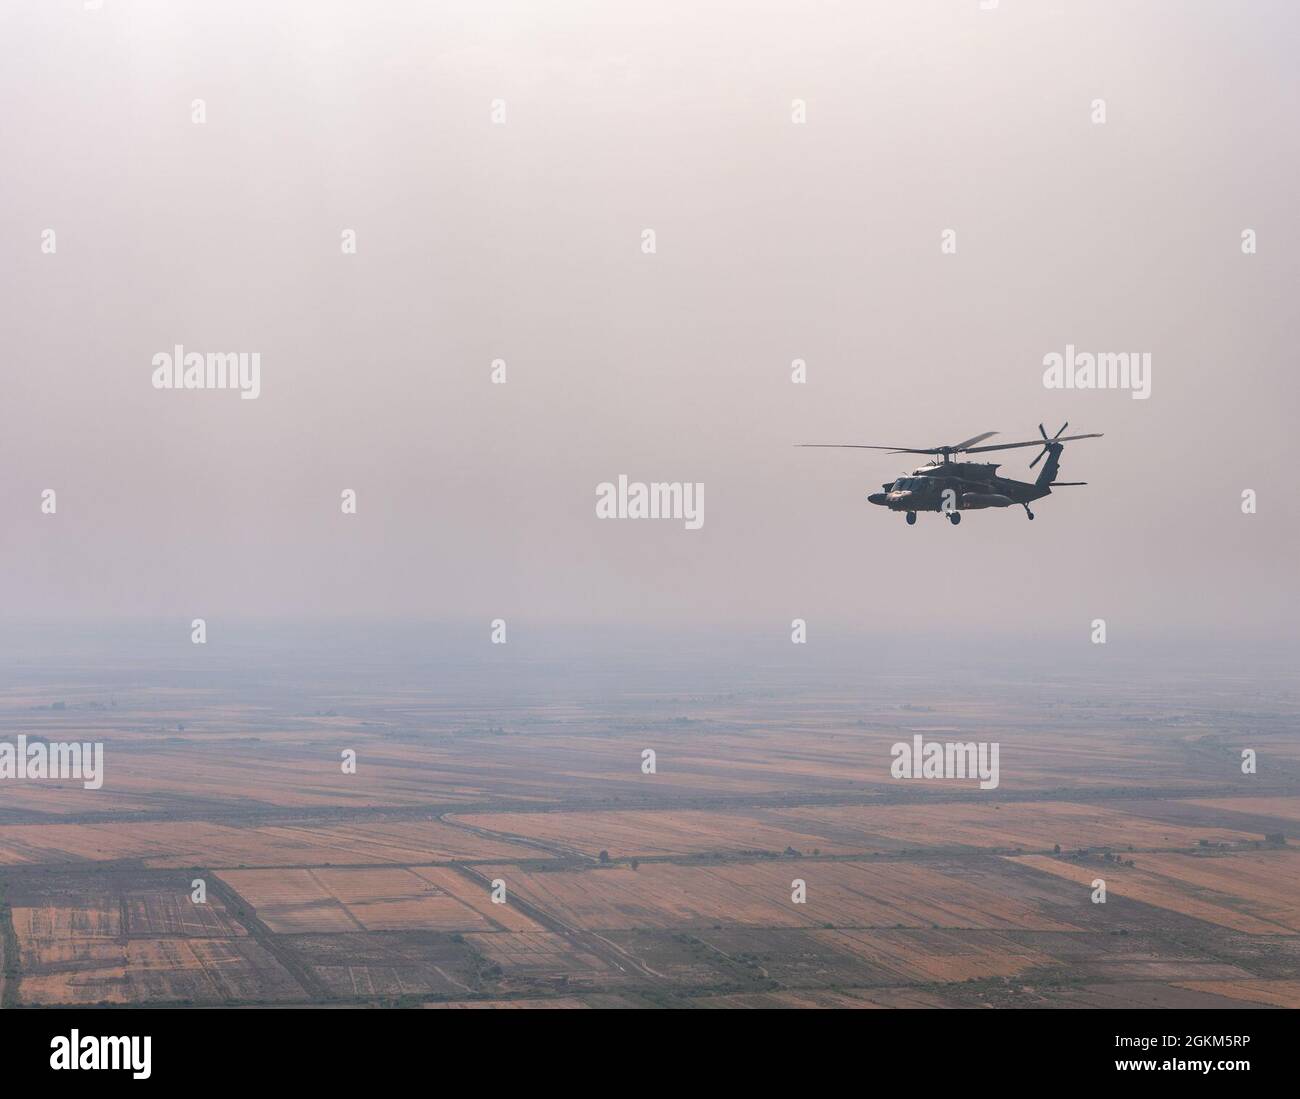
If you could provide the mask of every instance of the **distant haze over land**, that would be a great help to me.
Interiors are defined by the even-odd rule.
[[[1092,618],[1107,618],[1112,646],[1143,635],[1293,637],[1299,519],[1295,481],[1297,221],[1296,9],[1257,3],[1246,20],[1215,4],[1004,5],[992,14],[969,4],[726,5],[446,4],[269,6],[247,2],[177,13],[166,5],[11,5],[0,21],[0,129],[21,168],[0,178],[0,291],[6,303],[0,594],[13,620],[155,617],[182,626],[202,615],[217,641],[236,618],[363,618],[654,626],[682,636],[718,629],[779,639],[800,616],[816,649],[831,631],[886,639],[900,632],[979,646],[999,634],[1085,639]],[[996,429],[1013,441],[1065,422],[1107,436],[1066,447],[1061,477],[1090,483],[1043,500],[1031,525],[1019,508],[970,514],[957,530],[929,515],[911,529],[864,498],[917,463],[878,452],[795,450],[800,441],[933,445]],[[154,390],[150,357],[174,346],[261,353],[261,396]],[[707,485],[704,526],[596,520],[595,487],[620,476]],[[1152,354],[1152,396],[1044,389],[1042,358],[1065,348]],[[1024,477],[1032,449],[1005,453],[1004,471]],[[58,490],[58,515],[39,513],[40,492]],[[340,515],[342,489],[358,492],[357,515]],[[508,362],[509,384],[489,383],[494,358]],[[1258,491],[1258,515],[1240,514],[1244,488]],[[808,362],[808,384],[790,384],[792,359]],[[1089,122],[1094,97],[1107,99],[1106,125]],[[1241,254],[1242,229],[1258,232],[1258,254]],[[59,252],[41,254],[40,232],[53,226]],[[957,230],[957,254],[940,254],[943,229]],[[356,255],[339,254],[342,230],[356,230]],[[792,99],[807,102],[807,124],[791,125]],[[643,228],[657,231],[656,255],[639,250]],[[507,125],[489,122],[495,98],[507,102]],[[205,99],[207,123],[191,124],[193,98]]]

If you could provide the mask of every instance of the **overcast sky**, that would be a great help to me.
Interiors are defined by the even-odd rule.
[[[1293,4],[1000,2],[814,3],[193,3],[6,0],[0,7],[0,275],[4,364],[0,422],[0,593],[8,619],[366,616],[786,629],[796,615],[817,628],[969,635],[1031,630],[1083,635],[1096,616],[1121,633],[1290,635],[1297,592],[1297,340],[1300,17]],[[1020,508],[969,513],[959,528],[924,514],[914,528],[864,499],[911,464],[880,452],[794,449],[799,442],[936,445],[994,429],[1013,442],[1065,422],[1106,436],[1067,447],[1060,477],[1090,482],[1039,502],[1032,525]],[[154,389],[152,357],[180,342],[189,350],[260,352],[261,396]],[[1152,354],[1152,396],[1044,389],[1043,357],[1066,347]],[[595,486],[618,479],[704,482],[704,524],[597,520]],[[1004,454],[1004,472],[1024,477],[1033,449]],[[1240,513],[1245,488],[1258,491],[1258,515]],[[807,361],[807,385],[790,383],[794,358]],[[358,514],[340,513],[345,488],[358,492]],[[57,514],[40,514],[46,488],[57,490]],[[507,361],[505,386],[489,380],[495,358]],[[956,230],[956,255],[940,252],[943,230]],[[1243,230],[1257,232],[1257,255],[1242,254]]]

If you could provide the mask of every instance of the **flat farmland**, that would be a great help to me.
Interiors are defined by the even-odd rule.
[[[693,1005],[701,1008],[770,1010],[777,1009],[845,1009],[922,1008],[942,1008],[955,1006],[952,1001],[940,994],[929,991],[905,988],[895,989],[880,988],[862,989],[847,988],[834,990],[791,990],[772,992],[731,994],[726,996],[704,997],[694,1000]]]
[[[248,935],[247,929],[230,916],[219,896],[209,896],[205,903],[199,905],[193,901],[189,892],[183,889],[137,888],[124,890],[122,894],[122,905],[125,916],[125,932],[130,937],[230,938]]]
[[[83,861],[142,860],[146,866],[161,868],[194,866],[220,869],[237,867],[466,861],[540,857],[539,850],[504,840],[483,839],[467,831],[432,820],[381,822],[361,821],[344,824],[292,824],[256,826],[236,826],[198,822],[106,824],[93,829],[67,824],[13,825],[0,828],[0,865],[20,865]]]
[[[939,984],[1019,975],[1056,964],[1053,956],[1015,939],[1010,933],[961,929],[888,929],[760,928],[726,927],[694,930],[688,938],[707,948],[700,956],[723,968],[722,961],[730,963],[723,973],[732,983],[776,983],[785,988],[812,989],[836,986],[881,987]],[[711,983],[722,983],[716,974]]]
[[[553,806],[573,797],[637,800],[780,796],[796,791],[811,795],[907,789],[923,797],[974,785],[960,780],[914,786],[890,778],[890,746],[915,735],[954,740],[986,739],[988,722],[1003,729],[1002,788],[1016,791],[1076,786],[1082,790],[1118,783],[1178,788],[1202,781],[1200,758],[1175,739],[1140,737],[1074,713],[1045,729],[1041,710],[972,701],[965,706],[937,705],[926,715],[839,698],[804,697],[756,712],[750,704],[704,699],[664,706],[652,721],[629,705],[602,716],[576,709],[559,714],[518,713],[508,729],[486,730],[481,710],[441,709],[428,698],[352,698],[349,708],[374,715],[363,723],[327,713],[285,715],[280,706],[221,702],[206,692],[170,693],[163,699],[122,697],[115,710],[5,708],[0,697],[0,732],[12,728],[55,738],[92,736],[105,742],[110,777],[102,790],[86,791],[73,782],[18,786],[8,791],[6,809],[32,817],[104,812],[201,813],[437,806],[442,809],[502,800]],[[640,750],[654,744],[664,761],[656,776],[640,774]],[[362,764],[355,774],[343,774],[338,763],[343,749],[355,749]],[[31,693],[15,694],[10,706],[31,703]],[[180,790],[172,780],[180,773],[187,777]]]
[[[1039,913],[1033,902],[1009,897],[998,881],[899,863],[807,862],[784,860],[702,866],[645,863],[635,870],[623,866],[579,871],[544,871],[496,866],[489,873],[506,881],[508,889],[568,926],[595,929],[627,930],[638,927],[666,929],[722,925],[800,927],[825,925],[861,927],[928,926],[1070,930],[1072,926]],[[806,880],[807,904],[792,902],[792,880]]]
[[[476,881],[471,881],[455,871],[445,867],[413,867],[412,872],[435,888],[444,891],[492,926],[504,931],[527,932],[541,930],[534,922],[507,903],[496,904],[491,901],[489,889]]]
[[[1102,847],[1145,849],[1175,847],[1193,848],[1201,841],[1230,844],[1259,840],[1260,834],[1221,828],[1194,827],[1150,820],[1126,811],[1067,802],[995,802],[991,797],[979,804],[958,803],[876,806],[841,805],[720,812],[690,810],[670,811],[546,812],[449,815],[448,819],[506,835],[528,836],[565,850],[594,857],[602,849],[617,858],[753,852],[783,853],[788,846],[804,854],[865,854],[931,847],[966,847],[997,850]]]
[[[818,845],[825,854],[852,854],[866,850],[861,844],[837,843],[823,835],[795,828],[763,810],[728,813],[689,810],[671,811],[633,810],[629,811],[509,813],[449,815],[448,820],[461,821],[476,828],[528,836],[566,851],[594,857],[602,850],[608,850],[612,857],[680,856],[716,852],[768,851],[780,853],[790,846],[809,852]]]
[[[806,712],[787,723],[772,715],[758,721],[752,712],[709,706],[700,708],[684,727],[665,722],[630,737],[550,737],[517,744],[519,753],[531,752],[543,742],[549,746],[546,762],[537,764],[553,797],[551,779],[561,767],[570,778],[571,788],[616,795],[623,799],[670,796],[681,800],[704,792],[713,797],[771,795],[796,791],[811,794],[907,790],[921,797],[979,788],[975,780],[951,779],[920,784],[891,777],[892,745],[920,736],[939,741],[975,741],[989,738],[988,727],[968,712],[948,723],[938,718],[921,721],[894,713],[872,722],[833,706],[836,715],[804,738],[799,732],[810,725]],[[1205,782],[1202,764],[1176,737],[1135,737],[1132,731],[1073,719],[1045,728],[1040,717],[1008,728],[1005,717],[991,719],[1000,739],[1000,789],[1017,793],[1068,788],[1086,792],[1115,785],[1189,789]],[[640,749],[653,745],[660,758],[658,773],[650,777],[639,772]]]
[[[16,943],[4,1003],[421,1004],[471,1007],[712,1006],[783,1007],[1294,1005],[1300,965],[1297,885],[1300,773],[1291,762],[1300,680],[1254,702],[1237,680],[1117,672],[1114,662],[1027,677],[993,664],[878,671],[872,659],[831,670],[820,635],[791,671],[785,637],[754,664],[725,653],[668,667],[636,659],[615,672],[537,648],[521,661],[527,630],[481,662],[458,644],[408,661],[419,629],[380,658],[367,648],[310,660],[298,648],[221,673],[229,650],[160,646],[162,663],[119,665],[95,687],[79,662],[64,673],[17,662],[0,688],[0,735],[105,741],[107,769],[102,791],[67,782],[0,784],[0,941]],[[999,741],[1001,786],[988,792],[965,780],[904,781],[890,778],[890,746],[918,735],[932,741]],[[1240,744],[1260,747],[1260,774],[1240,775]],[[1111,903],[1091,904],[1091,879],[1106,878]],[[208,905],[188,899],[194,876],[208,880]],[[640,772],[644,748],[657,750],[657,774]],[[491,879],[505,880],[507,904],[491,903]],[[343,749],[357,751],[357,773],[340,770]],[[792,902],[794,879],[805,882],[807,903]],[[582,666],[571,684],[556,671]]]
[[[1259,1006],[1212,991],[1156,981],[1117,981],[1108,983],[1057,985],[1046,988],[1014,985],[991,992],[987,990],[972,991],[953,985],[950,996],[955,1006],[1029,1009],[1055,1007],[1086,1009],[1195,1009],[1200,1010],[1246,1008]]]
[[[507,905],[492,905],[487,890],[444,867],[405,868],[224,871],[218,876],[256,910],[257,917],[275,933],[294,934],[354,931],[428,930],[450,932],[498,930],[534,930],[536,925]]]
[[[347,735],[342,729],[323,729],[311,737],[271,729],[256,737],[177,735],[96,731],[94,735],[105,744],[105,781],[100,790],[85,790],[79,782],[32,783],[15,788],[10,808],[45,815],[73,815],[88,812],[183,812],[196,806],[220,806],[252,813],[264,809],[402,806],[470,801],[482,795],[482,788],[466,784],[463,776],[442,767],[443,753],[435,756],[412,745],[391,745],[372,736]],[[353,774],[343,774],[339,764],[342,748],[355,749],[368,765]],[[175,776],[187,776],[182,791],[176,791]],[[53,738],[64,734],[52,728],[44,734]],[[84,740],[88,735],[84,728],[73,734]]]
[[[250,939],[192,939],[166,938],[104,942],[68,954],[59,963],[36,965],[24,971],[19,987],[19,1001],[31,1005],[60,1005],[84,1003],[134,1004],[188,1002],[211,1004],[302,1000],[304,992],[260,944]]]
[[[78,889],[29,877],[8,884],[14,933],[19,947],[18,1003],[35,1005],[176,1002],[213,1003],[279,1001],[302,998],[302,989],[261,944],[253,940],[216,897],[201,906],[190,901],[188,882],[178,879],[149,885],[142,875],[106,874]]]
[[[526,987],[534,984],[562,982],[568,985],[596,985],[605,986],[626,982],[627,978],[595,954],[578,946],[570,937],[551,932],[537,931],[467,935],[466,939],[490,964],[500,967],[505,988]]]
[[[1300,822],[1300,797],[1188,799],[1186,805],[1256,816],[1271,817],[1281,821]]]
[[[866,962],[881,975],[882,983],[942,983],[1018,975],[1028,970],[1053,964],[1055,960],[1049,955],[1023,945],[1006,935],[993,932],[960,930],[819,930],[810,932],[815,938]]]
[[[113,890],[61,893],[34,903],[15,903],[12,908],[13,925],[20,943],[42,952],[35,961],[48,960],[50,953],[64,950],[67,943],[135,937],[234,937],[248,934],[229,914],[216,896],[203,905],[192,902],[187,885],[178,881],[174,888],[140,887]]]
[[[798,828],[816,829],[834,840],[849,841],[855,830],[861,830],[861,843],[881,851],[920,847],[967,847],[977,849],[1031,849],[1108,847],[1121,850],[1195,846],[1202,841],[1230,844],[1258,840],[1260,835],[1227,829],[1174,825],[1105,806],[1093,806],[1065,801],[998,802],[986,796],[977,803],[891,806],[887,808],[838,806],[777,810],[774,815]]]
[[[120,900],[113,895],[93,895],[82,898],[61,898],[42,904],[12,904],[11,917],[19,949],[19,963],[24,972],[76,961],[79,957],[112,956],[114,951],[106,948],[123,938]]]
[[[633,1005],[622,1003],[611,1003],[593,1004],[575,997],[552,997],[543,999],[523,999],[455,1001],[428,1003],[422,1006],[428,1009],[447,1010],[518,1010],[522,1009],[537,1010],[581,1010],[599,1006],[624,1007]]]
[[[1290,980],[1241,980],[1237,981],[1213,981],[1179,982],[1180,987],[1243,1001],[1253,1005],[1293,1009],[1300,1008],[1300,981]]]
[[[1017,863],[1091,887],[1091,882],[1098,877],[1105,879],[1108,895],[1128,898],[1239,931],[1270,935],[1289,935],[1300,931],[1300,851],[1267,851],[1209,855],[1143,854],[1132,867],[1092,861],[1083,863],[1036,855],[1014,857]]]
[[[323,987],[327,996],[343,999],[410,998],[433,996],[462,996],[476,992],[476,952],[459,936],[426,932],[347,932],[316,935],[281,935],[278,941],[292,952]]]

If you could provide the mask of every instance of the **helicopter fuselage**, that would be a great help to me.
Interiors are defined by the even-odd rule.
[[[1050,494],[1054,486],[1086,483],[1056,481],[1061,454],[1067,442],[1102,437],[1100,433],[1064,435],[1068,422],[1050,437],[1042,423],[1038,424],[1040,439],[978,446],[997,432],[985,432],[956,444],[920,448],[890,447],[874,444],[797,444],[801,446],[841,449],[887,450],[893,453],[928,454],[936,457],[907,475],[882,486],[883,491],[869,494],[868,502],[905,514],[908,525],[916,524],[918,511],[943,512],[954,526],[961,522],[961,511],[1022,505],[1029,520],[1035,517],[1028,504]],[[1016,449],[1041,446],[1041,452],[1030,464],[1031,470],[1047,458],[1033,483],[998,476],[998,464],[954,460],[955,455]]]
[[[1055,475],[1059,450],[1052,454],[1043,476],[1033,483],[998,476],[998,464],[961,462],[938,462],[921,466],[908,475],[882,486],[883,492],[869,494],[869,502],[897,511],[908,513],[929,511],[946,513],[1028,504],[1051,493],[1050,481]]]

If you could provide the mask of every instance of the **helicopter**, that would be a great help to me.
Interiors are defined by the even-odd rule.
[[[1030,503],[1050,494],[1054,487],[1083,485],[1087,482],[1057,482],[1060,456],[1066,442],[1104,436],[1098,433],[1063,436],[1068,421],[1052,436],[1048,437],[1043,424],[1039,424],[1040,440],[976,446],[999,432],[986,432],[955,444],[923,448],[904,448],[857,444],[798,444],[802,446],[884,450],[890,453],[927,454],[937,456],[908,475],[882,485],[883,491],[868,495],[870,503],[905,513],[907,525],[915,525],[918,511],[944,512],[953,526],[961,522],[961,511],[1022,505],[1029,520],[1035,519]],[[1038,446],[1043,448],[1030,465],[1032,470],[1046,455],[1048,459],[1034,482],[1024,482],[999,476],[997,463],[954,461],[954,455],[986,452]]]

